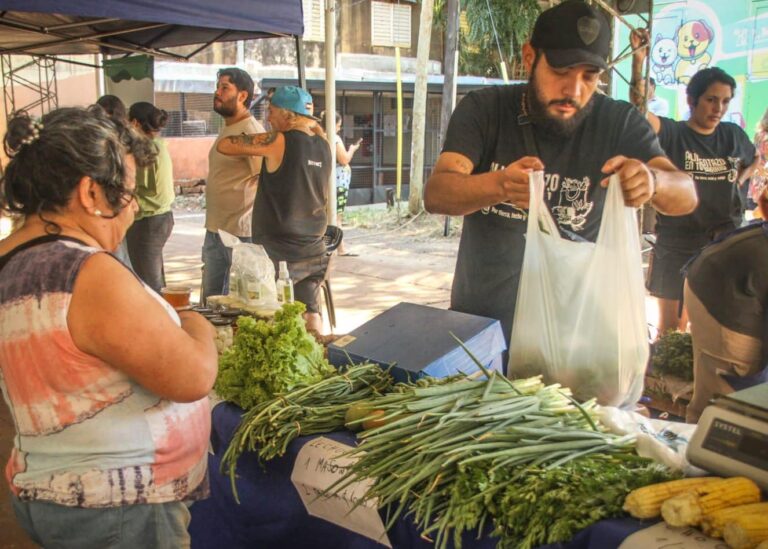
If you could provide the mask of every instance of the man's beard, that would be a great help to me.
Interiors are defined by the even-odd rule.
[[[227,102],[222,101],[218,106],[214,99],[213,106],[213,110],[224,118],[228,118],[234,116],[237,112],[235,100],[231,100]]]
[[[567,98],[551,101],[546,105],[540,95],[539,90],[532,71],[528,86],[528,98],[529,116],[531,123],[541,130],[542,135],[558,138],[571,138],[592,111],[594,106],[594,94],[586,105],[582,105],[575,101]],[[565,119],[555,118],[547,112],[547,107],[560,104],[574,106],[577,110],[571,118]]]

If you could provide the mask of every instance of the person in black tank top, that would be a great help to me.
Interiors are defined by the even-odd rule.
[[[259,187],[254,204],[252,227],[252,242],[263,245],[273,262],[287,261],[297,300],[305,303],[307,328],[319,333],[322,328],[318,302],[319,288],[328,266],[328,260],[323,239],[327,224],[328,185],[331,172],[331,150],[312,112],[312,97],[300,87],[288,86],[276,90],[271,100],[268,117],[272,130],[264,134],[232,136],[219,142],[217,151],[227,155],[251,155],[264,157]]]

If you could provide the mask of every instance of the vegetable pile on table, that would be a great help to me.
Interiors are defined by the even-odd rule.
[[[486,380],[463,379],[426,387],[401,387],[399,391],[373,399],[365,405],[374,412],[359,422],[375,417],[381,425],[357,435],[363,443],[348,453],[357,459],[347,474],[327,491],[336,494],[354,481],[372,479],[365,499],[376,498],[379,506],[387,508],[388,528],[401,516],[411,515],[425,536],[434,536],[437,548],[446,547],[451,539],[460,548],[462,531],[471,530],[498,535],[500,547],[525,548],[570,539],[576,531],[601,519],[620,515],[624,497],[634,488],[674,477],[669,471],[634,453],[634,436],[616,436],[603,431],[596,421],[594,400],[580,405],[570,397],[570,392],[557,385],[545,386],[539,377],[511,381],[485,369]]]
[[[351,404],[382,394],[392,388],[393,378],[378,365],[367,363],[346,368],[313,384],[302,385],[292,390],[260,403],[244,414],[238,427],[222,459],[222,470],[228,471],[232,484],[233,492],[237,498],[235,483],[237,460],[244,451],[256,452],[259,459],[265,461],[284,455],[290,442],[299,436],[331,432],[344,428],[346,414]]]
[[[693,381],[693,356],[692,339],[690,334],[676,331],[669,331],[662,335],[654,345],[651,360],[652,372],[657,375],[669,375],[685,381]]]
[[[230,401],[247,410],[258,404],[272,399],[275,395],[288,392],[299,386],[315,383],[335,373],[334,369],[324,357],[323,347],[307,332],[302,314],[305,310],[304,304],[297,302],[286,304],[276,312],[273,320],[259,320],[246,316],[239,317],[233,345],[222,354],[219,361],[219,370],[214,389],[221,398]]]

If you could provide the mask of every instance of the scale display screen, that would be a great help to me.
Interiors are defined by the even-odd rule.
[[[714,419],[705,437],[702,447],[706,449],[756,467],[763,470],[768,471],[768,435],[721,419]]]

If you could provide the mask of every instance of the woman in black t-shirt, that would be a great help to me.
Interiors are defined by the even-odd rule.
[[[736,86],[735,80],[719,68],[707,68],[701,70],[692,77],[686,89],[691,114],[687,122],[658,117],[649,112],[645,115],[658,135],[660,144],[671,161],[680,169],[691,175],[694,180],[699,200],[698,206],[691,214],[674,217],[658,214],[656,226],[657,239],[651,256],[646,287],[659,301],[659,335],[673,329],[686,330],[687,316],[684,311],[680,314],[683,286],[682,268],[701,248],[719,235],[740,226],[743,218],[743,208],[738,189],[757,167],[755,149],[746,133],[735,124],[720,121],[727,111]],[[640,47],[647,34],[634,31],[631,38],[634,51],[632,84],[642,88],[641,73],[646,51]],[[632,95],[635,100],[643,96],[635,88]]]

